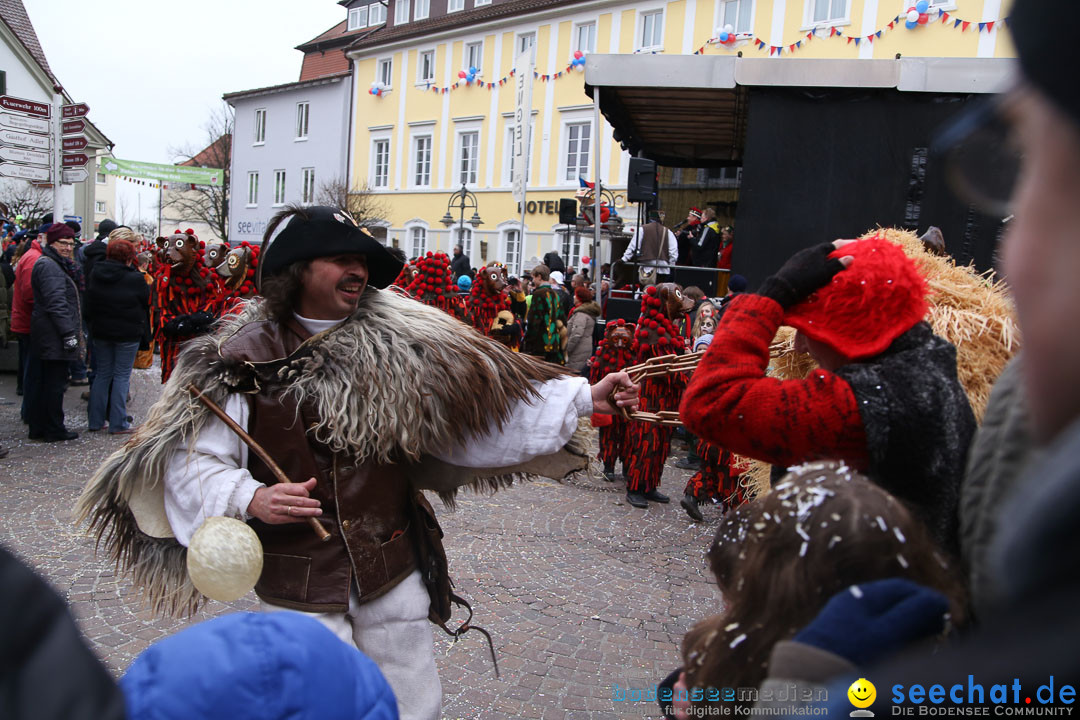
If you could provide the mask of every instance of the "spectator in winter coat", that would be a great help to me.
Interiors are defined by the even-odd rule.
[[[463,249],[461,245],[455,245],[453,251],[453,256],[451,260],[451,270],[453,274],[454,283],[463,275],[469,275],[471,270],[469,258],[463,254]]]
[[[136,352],[146,332],[146,321],[149,304],[149,288],[142,273],[134,266],[136,248],[129,240],[114,238],[108,243],[106,259],[95,265],[86,296],[86,316],[92,332],[95,373],[91,389],[88,409],[89,431],[102,430],[108,406],[109,433],[130,432],[130,423],[127,419],[126,398]]]
[[[681,415],[688,429],[704,440],[779,468],[820,459],[843,460],[913,507],[943,549],[957,552],[959,490],[968,450],[976,425],[967,396],[957,377],[956,348],[933,333],[923,318],[927,310],[925,279],[899,246],[882,239],[824,243],[798,252],[754,294],[739,295],[730,302],[682,400]],[[798,329],[796,348],[813,356],[819,367],[804,379],[780,380],[766,376],[770,344],[782,323]]]
[[[18,341],[19,351],[19,369],[17,379],[17,394],[24,396],[21,414],[24,422],[28,422],[27,407],[25,396],[25,381],[30,348],[29,344],[33,303],[33,292],[31,286],[31,277],[33,265],[41,255],[42,245],[38,239],[23,241],[27,243],[21,255],[15,256],[15,281],[13,293],[11,316],[11,331]]]
[[[566,366],[572,371],[580,374],[585,368],[587,362],[593,351],[592,343],[593,331],[600,313],[600,306],[593,301],[593,294],[588,288],[578,287],[575,291],[575,304],[568,321],[568,336],[566,350]]]
[[[317,620],[297,612],[234,613],[189,627],[152,645],[137,657],[119,683],[126,698],[127,720],[334,720],[396,720],[399,716],[395,696],[377,665],[360,651],[343,642]]]
[[[85,277],[89,278],[95,264],[106,257],[106,247],[110,233],[119,226],[112,219],[103,219],[98,226],[98,235],[94,241],[80,248],[82,266]]]
[[[30,439],[50,442],[78,438],[77,433],[68,431],[64,424],[63,401],[70,362],[83,351],[82,325],[77,280],[78,272],[73,260],[74,232],[66,225],[59,223],[51,225],[46,234],[46,245],[32,269],[33,312],[31,319],[30,350],[25,387]]]

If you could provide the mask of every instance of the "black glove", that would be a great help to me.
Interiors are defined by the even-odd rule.
[[[833,243],[824,243],[801,250],[791,257],[776,273],[765,280],[758,290],[757,294],[774,299],[786,310],[804,300],[815,291],[826,285],[844,267],[839,259],[830,259],[829,255],[837,249]]]
[[[191,314],[174,317],[163,325],[162,332],[166,335],[171,337],[192,336],[206,333],[217,319],[212,313],[205,311],[200,311]]]
[[[65,349],[69,351],[74,350],[78,347],[79,343],[77,335],[71,335],[63,339],[63,345]]]

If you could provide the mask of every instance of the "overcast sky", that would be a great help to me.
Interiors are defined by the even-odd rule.
[[[115,144],[114,155],[126,159],[165,163],[174,161],[169,148],[205,145],[204,121],[225,93],[297,81],[303,54],[293,48],[332,27],[345,18],[345,9],[332,0],[23,0],[52,70],[74,101],[90,105],[89,119]],[[148,218],[156,193],[143,192],[142,215]]]

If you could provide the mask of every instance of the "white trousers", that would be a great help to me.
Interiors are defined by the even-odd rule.
[[[433,637],[428,617],[430,598],[417,570],[383,596],[360,605],[355,585],[350,594],[348,613],[303,613],[320,621],[345,642],[356,647],[376,663],[386,678],[396,697],[401,720],[438,720],[441,709],[442,692],[434,657]],[[279,611],[288,609],[260,601],[262,612]]]

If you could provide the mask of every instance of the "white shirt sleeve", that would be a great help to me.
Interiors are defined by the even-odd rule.
[[[639,226],[635,231],[629,244],[621,259],[624,262],[630,262],[635,254],[638,250],[639,245],[642,234],[642,230]]]
[[[435,455],[440,459],[456,466],[482,468],[510,466],[525,462],[539,456],[555,453],[567,443],[577,427],[578,418],[593,413],[591,390],[587,380],[580,377],[565,377],[534,385],[541,397],[518,403],[500,430],[494,423],[485,434],[468,438],[459,446]]]
[[[669,252],[669,264],[673,265],[677,264],[679,254],[678,251],[678,242],[671,230],[667,230],[667,236]]]
[[[251,517],[245,513],[255,492],[264,485],[255,480],[247,469],[248,449],[241,439],[220,419],[211,415],[204,425],[192,448],[182,443],[169,460],[164,482],[166,515],[177,540],[187,547],[193,534],[207,517],[224,516],[245,520]],[[225,412],[241,426],[246,429],[249,418],[249,404],[242,394],[230,394],[224,408]]]

